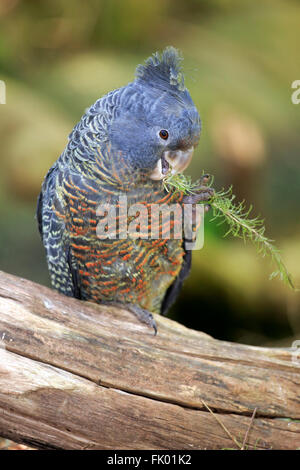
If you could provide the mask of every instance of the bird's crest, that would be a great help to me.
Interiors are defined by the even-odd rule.
[[[143,65],[139,65],[136,70],[136,76],[137,80],[140,80],[151,86],[175,87],[180,91],[185,91],[184,78],[181,66],[182,58],[176,48],[170,46],[165,48],[161,54],[157,52],[148,58]]]

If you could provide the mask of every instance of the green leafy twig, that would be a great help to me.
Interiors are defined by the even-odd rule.
[[[293,289],[295,289],[291,276],[281,258],[280,252],[270,239],[265,234],[264,220],[257,217],[251,217],[252,205],[247,210],[244,201],[237,203],[234,202],[235,196],[232,192],[231,186],[229,189],[215,192],[211,199],[205,203],[211,205],[213,212],[213,220],[220,219],[220,223],[227,223],[228,229],[224,236],[231,234],[235,237],[242,238],[245,242],[247,239],[253,242],[256,247],[258,252],[264,256],[269,255],[276,266],[277,269],[270,274],[270,279],[278,277]],[[192,182],[192,179],[182,174],[175,175],[167,176],[164,181],[164,186],[167,191],[180,191],[186,194],[196,194],[201,181]]]

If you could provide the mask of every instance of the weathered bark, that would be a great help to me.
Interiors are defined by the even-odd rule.
[[[300,360],[289,350],[254,347],[215,340],[204,333],[193,331],[168,319],[156,316],[158,335],[154,336],[152,330],[140,323],[126,310],[83,302],[63,296],[49,289],[17,277],[0,272],[0,408],[0,436],[41,448],[76,449],[187,449],[239,448],[249,427],[253,410],[258,408],[247,439],[247,448],[295,449],[300,447]]]

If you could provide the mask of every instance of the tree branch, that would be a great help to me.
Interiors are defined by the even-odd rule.
[[[132,314],[122,309],[83,302],[63,296],[47,288],[17,277],[0,272],[0,379],[0,435],[35,447],[51,449],[190,449],[238,448],[242,447],[262,449],[295,449],[300,446],[300,364],[290,350],[255,347],[218,341],[203,333],[191,330],[170,320],[157,315],[158,335],[154,337],[152,329],[138,322]],[[256,407],[255,419],[250,420]],[[248,430],[247,442],[243,442]]]

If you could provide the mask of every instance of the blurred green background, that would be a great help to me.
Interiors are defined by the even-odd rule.
[[[183,54],[186,83],[203,119],[203,134],[192,165],[187,172],[196,177],[204,170],[214,175],[216,189],[233,184],[234,192],[238,197],[254,204],[255,212],[265,216],[268,235],[275,240],[296,283],[300,287],[300,223],[298,202],[300,198],[300,107],[291,103],[291,83],[300,77],[300,3],[295,0],[201,0],[92,0],[67,2],[60,0],[0,0],[0,79],[6,82],[6,105],[0,105],[0,269],[48,285],[49,281],[44,254],[34,218],[36,200],[43,177],[64,148],[68,135],[87,107],[103,94],[132,80],[136,66],[152,53],[168,45],[178,47]],[[300,337],[300,295],[291,291],[277,280],[268,281],[272,267],[268,259],[261,259],[253,247],[236,240],[222,238],[224,229],[211,222],[209,214],[206,218],[204,249],[194,253],[192,273],[170,315],[186,325],[209,333],[218,338],[252,344],[290,346],[293,340]]]

